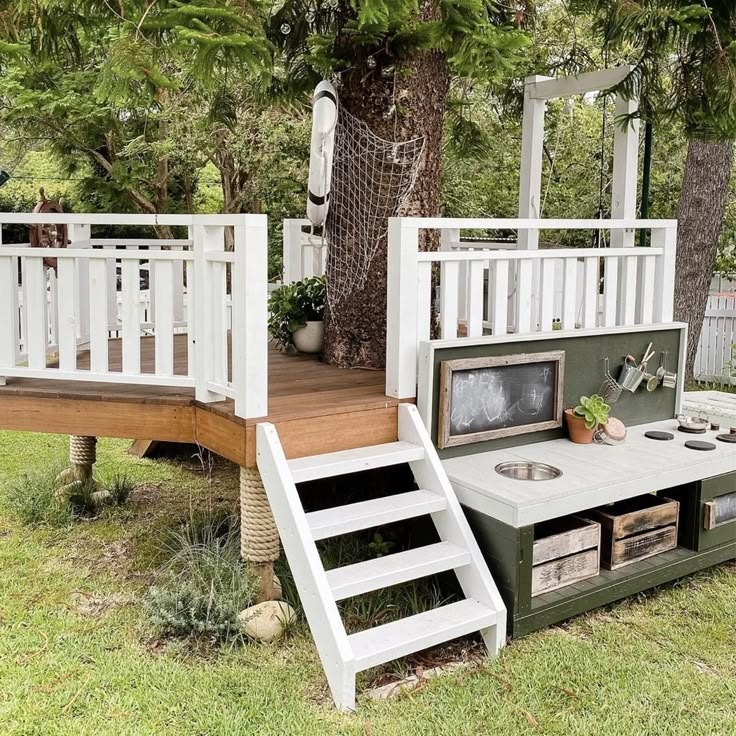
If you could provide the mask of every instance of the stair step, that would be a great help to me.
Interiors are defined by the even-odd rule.
[[[406,442],[394,442],[300,458],[287,461],[295,483],[395,465],[412,461],[423,460],[425,452],[422,446]]]
[[[325,573],[336,601],[342,599],[464,566],[470,563],[470,553],[461,547],[448,542],[441,542],[330,570]]]
[[[348,639],[355,656],[357,670],[361,671],[392,660],[494,625],[498,617],[495,611],[475,600],[468,599],[350,635]]]
[[[315,540],[319,540],[412,518],[444,510],[447,502],[443,496],[426,490],[418,490],[362,502],[335,507],[305,514]]]

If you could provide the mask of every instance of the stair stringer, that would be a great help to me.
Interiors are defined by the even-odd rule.
[[[497,625],[480,631],[490,655],[496,655],[506,642],[506,608],[459,503],[426,428],[416,407],[410,404],[400,404],[398,408],[398,438],[424,447],[425,455],[423,460],[409,463],[418,486],[446,497],[447,507],[445,511],[431,514],[441,540],[453,543],[468,550],[471,556],[471,564],[454,570],[466,598],[475,599],[497,612]]]
[[[302,606],[308,622],[336,705],[343,710],[355,710],[355,683],[356,669],[354,656],[315,543],[313,538],[275,426],[270,423],[257,424],[257,463],[299,594]]]

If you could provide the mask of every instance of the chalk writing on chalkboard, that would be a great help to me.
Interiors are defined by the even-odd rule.
[[[442,447],[481,441],[562,426],[562,385],[564,369],[564,352],[543,353],[444,361],[441,368],[441,395],[438,445]]]

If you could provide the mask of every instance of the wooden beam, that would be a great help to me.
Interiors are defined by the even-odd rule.
[[[630,74],[633,67],[629,65],[617,67],[571,76],[553,79],[536,77],[527,77],[527,94],[531,99],[544,100],[607,90],[619,84]]]
[[[1,428],[10,430],[125,438],[131,438],[139,435],[143,427],[150,436],[162,441],[183,442],[195,442],[195,407],[190,404],[149,403],[125,401],[85,400],[47,397],[5,396],[0,397]]]

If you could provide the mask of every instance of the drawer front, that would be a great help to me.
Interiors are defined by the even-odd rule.
[[[736,491],[736,473],[729,473],[707,479],[701,480],[701,501],[709,501],[720,495],[725,495]]]
[[[708,500],[701,499],[699,519],[699,540],[698,549],[703,550],[712,548],[730,542],[736,541],[736,491],[732,491],[722,495],[717,495]]]

